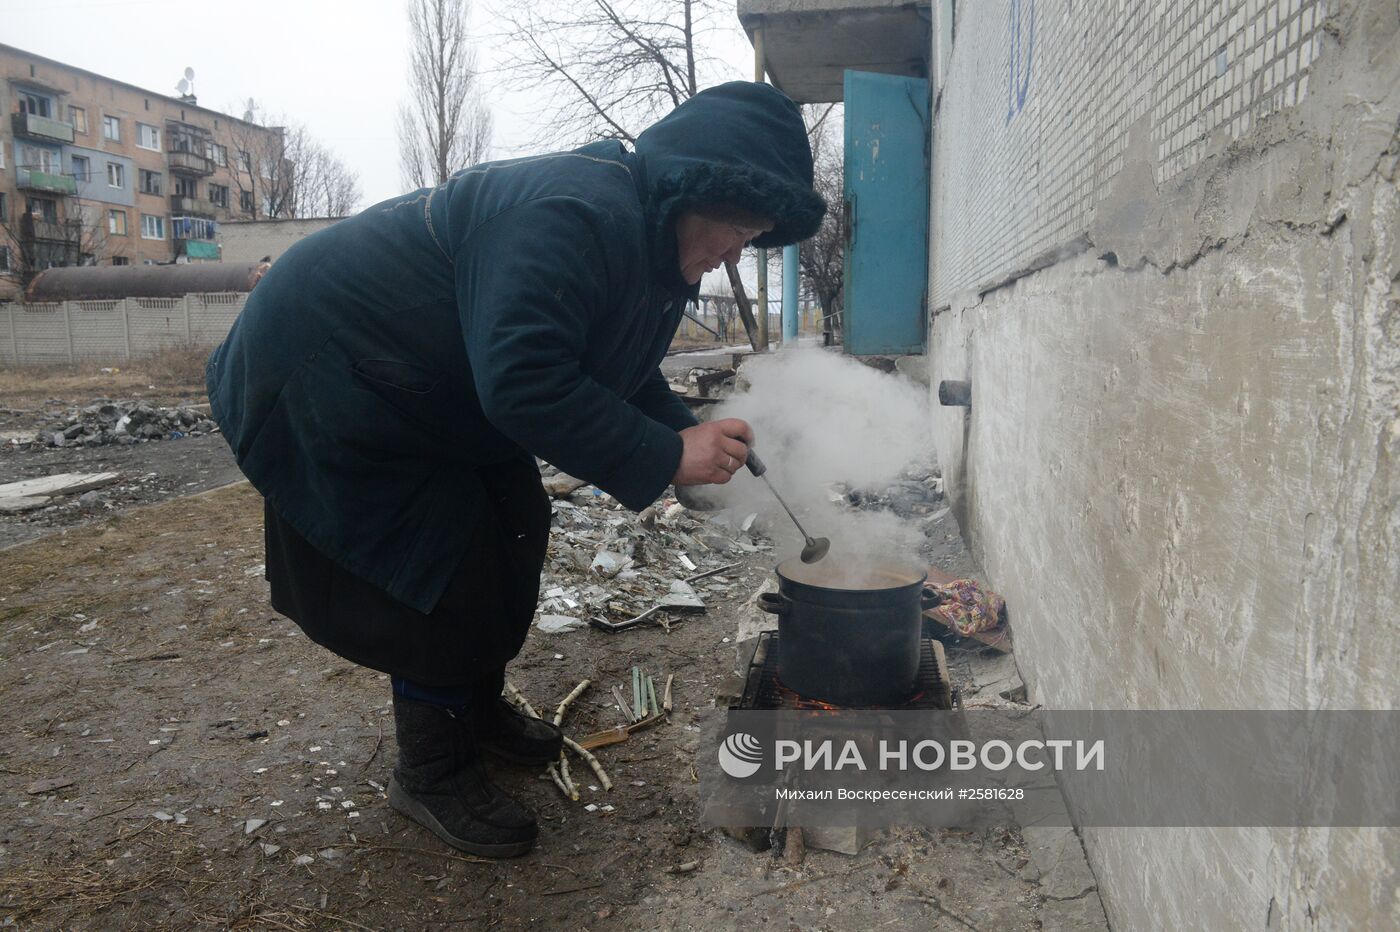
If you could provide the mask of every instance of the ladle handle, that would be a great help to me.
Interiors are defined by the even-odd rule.
[[[754,450],[750,448],[746,461],[746,466],[754,477],[762,477],[766,471],[766,466],[758,456]]]

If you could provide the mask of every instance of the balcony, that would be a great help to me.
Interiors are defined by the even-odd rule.
[[[80,220],[51,221],[40,220],[29,214],[23,214],[20,218],[20,226],[21,238],[33,241],[64,243],[79,243],[82,235],[82,224]]]
[[[190,151],[176,150],[168,152],[168,165],[171,171],[202,176],[212,175],[214,171],[213,160]]]
[[[176,255],[183,255],[192,260],[209,260],[218,261],[220,257],[220,247],[214,242],[206,240],[192,239],[178,239],[174,240]]]
[[[51,142],[74,143],[74,129],[72,124],[28,113],[13,113],[12,118],[12,131],[16,136],[29,137]]]
[[[171,196],[170,201],[172,214],[187,214],[206,217],[215,217],[227,209],[207,199],[185,196],[176,194]]]
[[[16,172],[16,183],[18,188],[60,195],[75,195],[77,191],[76,180],[70,176],[48,173],[32,169],[18,168]]]

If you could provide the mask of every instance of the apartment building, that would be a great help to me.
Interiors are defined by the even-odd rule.
[[[281,128],[262,127],[198,105],[194,96],[171,97],[0,44],[0,107],[8,116],[0,125],[0,300],[14,297],[37,272],[52,266],[141,264],[219,260],[218,230],[220,222],[267,216],[278,177],[285,176]]]

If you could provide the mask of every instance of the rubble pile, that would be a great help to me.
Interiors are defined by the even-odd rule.
[[[634,515],[607,495],[591,487],[583,487],[571,496],[553,500],[553,527],[546,564],[541,577],[541,598],[536,624],[546,632],[566,631],[595,620],[613,623],[625,622],[659,606],[656,621],[667,626],[682,613],[704,610],[706,596],[727,597],[738,591],[735,579],[723,571],[739,572],[743,555],[772,549],[772,544],[754,535],[753,529],[728,531],[721,523],[704,519],[669,499]]]
[[[899,480],[878,491],[856,490],[840,484],[834,485],[835,499],[864,510],[888,510],[902,518],[918,519],[938,512],[944,496],[943,482],[939,468],[928,463],[907,467]]]
[[[179,439],[185,436],[197,436],[218,431],[217,424],[203,411],[194,407],[159,407],[146,402],[121,402],[101,401],[81,407],[73,407],[36,433],[30,443],[51,447],[80,446],[94,447],[110,444],[131,444],[150,440]]]

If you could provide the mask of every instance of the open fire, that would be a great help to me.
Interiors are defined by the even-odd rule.
[[[805,696],[785,685],[778,676],[780,640],[777,632],[767,631],[761,633],[747,671],[743,695],[729,707],[741,710],[764,710],[835,711],[846,707]],[[865,708],[911,710],[944,710],[954,708],[955,696],[950,683],[942,644],[933,639],[922,639],[920,647],[920,659],[914,693],[902,704],[863,706]]]

